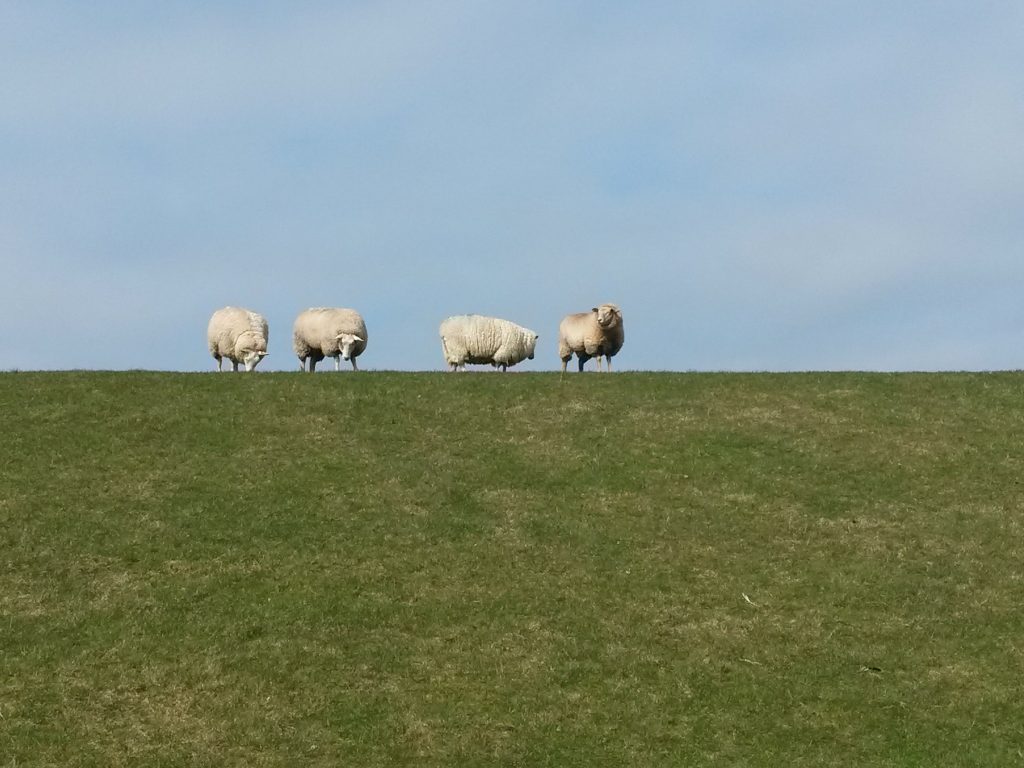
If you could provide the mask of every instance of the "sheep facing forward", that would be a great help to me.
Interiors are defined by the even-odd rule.
[[[451,370],[465,370],[466,364],[489,364],[504,371],[525,359],[533,359],[538,335],[531,330],[506,320],[478,315],[459,315],[448,318],[442,322],[439,329],[444,357]]]
[[[267,355],[268,325],[264,317],[257,313],[240,307],[225,307],[214,312],[209,322],[207,331],[208,349],[217,363],[217,370],[222,371],[222,359],[227,357],[232,363],[232,371],[238,371],[240,364],[244,364],[246,371],[252,371],[261,360]]]
[[[578,358],[578,370],[582,373],[585,362],[592,358],[597,358],[597,369],[601,372],[601,359],[603,354],[607,359],[607,371],[612,372],[611,359],[622,347],[624,340],[624,333],[622,313],[617,305],[608,303],[593,308],[590,312],[570,314],[564,317],[559,326],[559,353],[562,363],[563,374],[574,352]]]
[[[293,348],[300,362],[300,370],[306,370],[306,361],[309,360],[309,371],[314,373],[316,363],[327,357],[333,357],[336,371],[340,370],[340,358],[351,362],[353,370],[358,370],[356,359],[366,348],[368,337],[364,320],[356,310],[344,308],[321,308],[309,308],[299,314],[293,326]]]

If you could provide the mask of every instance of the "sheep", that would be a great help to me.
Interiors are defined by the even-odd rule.
[[[601,372],[601,359],[603,354],[607,359],[607,371],[612,372],[611,359],[622,347],[624,340],[624,333],[622,312],[617,305],[607,303],[594,308],[589,312],[571,314],[564,317],[559,326],[559,353],[562,363],[562,372],[566,372],[566,366],[575,351],[578,358],[579,372],[583,371],[585,362],[593,357],[597,357],[597,369]]]
[[[504,371],[525,359],[533,359],[538,335],[531,330],[506,320],[478,315],[460,315],[450,317],[442,322],[439,329],[444,357],[451,371],[464,370],[467,363],[478,364],[489,364]]]
[[[232,370],[238,372],[240,363],[244,364],[246,371],[252,371],[267,354],[268,324],[263,316],[247,309],[229,306],[215,311],[209,321],[207,334],[209,351],[217,363],[217,371],[223,371],[222,359],[226,357],[232,362]]]
[[[340,358],[350,361],[354,371],[358,370],[356,359],[366,348],[368,336],[363,318],[354,309],[321,307],[308,309],[298,314],[293,327],[293,348],[300,362],[300,370],[306,370],[306,362],[308,358],[310,372],[314,372],[316,363],[327,357],[333,357],[336,371],[340,370]]]

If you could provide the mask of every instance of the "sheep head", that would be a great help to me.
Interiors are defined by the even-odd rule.
[[[235,346],[236,350],[236,357],[244,363],[246,371],[252,371],[263,358],[268,354],[266,340],[261,335],[257,335],[247,331],[239,336]]]
[[[535,349],[536,343],[539,338],[539,334],[533,334],[531,339],[527,339],[527,343],[526,347],[528,354],[526,358],[532,360],[535,356]]]
[[[591,308],[596,315],[598,324],[603,328],[610,328],[621,323],[622,319],[621,311],[616,304],[603,304],[598,307]]]
[[[336,337],[338,344],[339,351],[343,359],[347,361],[352,358],[352,353],[356,344],[365,341],[359,336],[354,334],[342,333]]]

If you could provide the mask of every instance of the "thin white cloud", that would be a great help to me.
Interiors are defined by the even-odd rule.
[[[27,34],[31,42],[10,46],[0,62],[6,65],[0,120],[48,121],[66,117],[102,124],[118,123],[155,131],[201,127],[239,114],[256,116],[278,110],[301,108],[328,115],[372,100],[383,91],[415,82],[429,72],[433,60],[447,55],[448,47],[464,31],[461,26],[475,15],[468,7],[442,3],[385,2],[316,7],[290,14],[262,14],[258,4],[249,12],[216,13],[199,6],[163,25],[139,26],[130,34],[116,34],[117,25],[97,29],[84,22],[80,34],[66,31],[78,21],[70,7],[67,19],[46,14],[43,19],[30,19],[27,32],[9,28],[10,39]],[[50,35],[55,25],[64,33]]]

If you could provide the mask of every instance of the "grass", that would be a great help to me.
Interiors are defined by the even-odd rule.
[[[1002,766],[1024,762],[1024,622],[1021,617],[1024,565],[1024,381],[1019,374],[771,374],[457,375],[396,373],[239,375],[75,372],[0,374],[0,766],[657,766]]]

